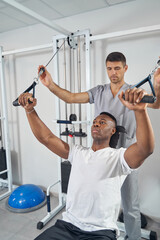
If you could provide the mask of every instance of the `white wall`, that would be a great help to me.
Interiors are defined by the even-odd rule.
[[[14,182],[19,184],[32,183],[46,187],[51,183],[55,181],[57,177],[57,163],[56,156],[42,146],[33,136],[27,122],[23,109],[19,107],[15,108],[12,105],[12,101],[33,82],[33,78],[37,75],[37,66],[40,64],[46,64],[52,55],[52,49],[35,53],[19,54],[15,56],[5,57],[5,69],[6,77],[10,135],[12,158],[13,178]],[[153,68],[160,54],[160,31],[149,33],[93,42],[91,48],[91,87],[109,81],[106,76],[105,61],[106,55],[113,51],[122,51],[126,56],[129,68],[126,74],[126,81],[133,84],[145,78]],[[137,0],[124,5],[117,5],[117,6],[75,16],[71,18],[62,19],[56,22],[72,32],[89,28],[93,35],[135,28],[160,24],[159,16],[160,0]],[[160,132],[158,126],[160,116],[158,110],[149,110],[149,112],[155,133],[156,143],[155,150],[153,154],[144,164],[140,169],[139,183],[140,191],[140,200],[142,212],[157,219],[160,218],[160,209],[159,205],[160,193],[159,186],[160,178],[159,174],[160,164],[159,158],[160,154],[159,146],[160,138]],[[24,48],[52,42],[52,36],[58,33],[42,25],[34,26],[0,34],[0,44],[6,51],[14,49]],[[37,111],[46,124],[55,132],[55,126],[51,120],[56,118],[55,107],[55,97],[50,93],[40,83],[36,90],[36,94],[38,101]],[[50,64],[47,69],[54,75],[52,68],[52,64]]]

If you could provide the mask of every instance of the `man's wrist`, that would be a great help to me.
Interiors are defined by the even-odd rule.
[[[26,114],[30,114],[35,111],[34,107],[32,110],[28,111],[26,109]]]

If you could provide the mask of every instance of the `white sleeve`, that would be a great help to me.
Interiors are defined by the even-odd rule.
[[[73,142],[72,144],[69,144],[69,151],[68,160],[72,165],[73,158],[74,146]]]
[[[120,154],[119,158],[120,156],[121,169],[123,174],[126,175],[130,174],[133,170],[134,172],[134,169],[131,169],[127,163],[124,157],[124,154],[126,150],[126,148],[120,148]]]

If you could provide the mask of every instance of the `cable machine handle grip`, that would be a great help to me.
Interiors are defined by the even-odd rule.
[[[33,89],[33,98],[35,95],[35,87],[37,84],[37,83],[35,80],[32,85],[27,88],[23,93],[29,92],[29,91]],[[45,68],[43,66],[40,70],[40,72],[39,72],[37,80],[38,80],[38,79],[40,76],[41,75],[45,72]],[[18,107],[16,106],[20,106],[18,102],[18,98],[14,101],[13,102],[13,106]],[[28,101],[29,103],[33,103],[29,100]]]
[[[141,102],[144,103],[154,103],[156,101],[156,97],[154,96],[145,95],[142,99]]]
[[[15,106],[16,107],[21,105],[18,103],[18,98],[14,101],[13,102],[13,106]],[[29,103],[33,103],[29,100],[28,101]]]
[[[18,102],[18,98],[14,101],[13,102],[13,106],[18,107],[16,106],[20,106]]]
[[[156,101],[156,97],[148,95],[146,95],[142,98],[141,102],[144,103],[154,103]],[[123,94],[123,98],[125,101],[125,97]]]
[[[29,91],[33,89],[33,98],[35,95],[35,87],[37,84],[38,83],[34,81],[32,85],[26,89],[23,93],[29,92]],[[18,98],[19,99],[18,97],[14,102],[13,100],[13,104],[12,102],[13,106],[18,107],[16,106],[20,106],[18,102]],[[28,101],[29,103],[33,103],[29,100]]]

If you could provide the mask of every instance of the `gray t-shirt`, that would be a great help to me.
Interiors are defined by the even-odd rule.
[[[89,98],[89,102],[90,104],[94,103],[95,105],[95,117],[99,115],[102,112],[108,112],[112,114],[117,120],[117,125],[119,125],[124,126],[127,132],[127,134],[121,134],[120,139],[119,139],[117,148],[123,147],[127,148],[128,147],[136,141],[136,122],[134,112],[125,107],[121,102],[118,97],[121,91],[124,91],[130,87],[130,85],[126,83],[121,87],[121,88],[115,97],[114,98],[110,88],[110,84],[100,85],[97,86],[89,90],[88,89]]]

